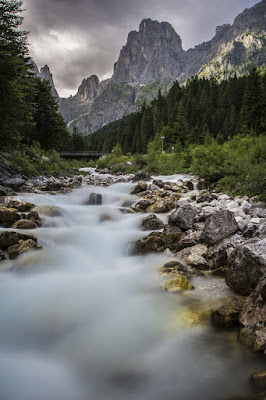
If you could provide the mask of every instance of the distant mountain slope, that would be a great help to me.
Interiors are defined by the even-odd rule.
[[[244,10],[235,20],[232,26],[228,24],[217,27],[215,36],[211,40],[186,51],[182,50],[182,40],[169,23],[154,21],[146,19],[141,22],[138,32],[134,31],[129,33],[126,45],[122,49],[118,60],[115,64],[112,78],[101,83],[95,75],[83,80],[76,95],[66,99],[62,99],[60,103],[60,111],[70,127],[76,126],[81,133],[90,134],[104,125],[132,112],[137,110],[144,100],[150,100],[160,89],[164,92],[168,91],[174,80],[182,82],[197,74],[208,77],[213,76],[223,80],[235,73],[239,75],[247,72],[251,66],[259,66],[265,64],[266,56],[265,36],[266,30],[266,0],[263,0],[252,8]]]

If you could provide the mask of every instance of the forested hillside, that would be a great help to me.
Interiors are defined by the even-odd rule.
[[[88,146],[94,150],[111,151],[118,141],[124,153],[145,153],[149,142],[164,135],[164,149],[170,152],[173,146],[177,149],[181,146],[187,146],[191,144],[203,144],[207,137],[215,138],[220,145],[227,139],[239,133],[257,136],[265,132],[266,122],[266,100],[265,96],[266,88],[266,81],[265,66],[259,70],[253,69],[247,76],[231,78],[218,84],[215,80],[199,79],[195,77],[188,81],[185,86],[181,87],[175,82],[167,96],[162,96],[160,91],[157,98],[148,105],[144,105],[141,112],[133,114],[121,120],[108,125],[88,137]]]

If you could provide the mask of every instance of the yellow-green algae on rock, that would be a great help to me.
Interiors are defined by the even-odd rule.
[[[181,292],[194,289],[194,286],[189,282],[187,278],[181,275],[177,275],[176,277],[169,280],[170,281],[165,282],[163,286],[166,291],[173,292]]]

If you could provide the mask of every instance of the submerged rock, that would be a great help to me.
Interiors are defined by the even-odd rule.
[[[20,240],[24,241],[30,239],[36,242],[38,240],[37,239],[30,235],[22,234],[15,231],[5,231],[0,234],[0,247],[4,250],[9,247],[13,245],[18,244]]]
[[[179,275],[164,283],[166,284],[163,285],[164,290],[169,291],[167,292],[172,292],[176,293],[177,292],[181,292],[194,289],[194,286],[189,282],[187,278],[182,275]]]
[[[160,267],[159,273],[162,275],[166,275],[173,276],[181,274],[187,274],[188,272],[188,271],[187,267],[182,264],[181,262],[177,261],[169,261],[171,262],[167,262],[161,269]]]
[[[42,246],[38,245],[35,240],[30,239],[26,239],[28,240],[20,240],[17,244],[11,245],[13,246],[8,247],[7,252],[9,256],[10,259],[14,259],[18,257],[21,254],[31,249],[35,249],[38,250],[42,249]]]
[[[256,390],[261,390],[265,389],[266,391],[266,370],[262,370],[264,371],[261,371],[251,374],[251,382],[253,386]]]
[[[230,298],[228,298],[223,306],[216,310],[211,313],[211,321],[214,326],[226,328],[230,328],[237,325],[239,321],[240,310],[242,305],[243,301],[242,299]]]
[[[102,195],[98,193],[91,193],[88,201],[86,204],[89,205],[102,205]]]
[[[54,217],[61,216],[62,215],[62,211],[59,207],[51,205],[43,205],[39,206],[36,206],[33,210],[40,214],[46,216],[50,217]]]

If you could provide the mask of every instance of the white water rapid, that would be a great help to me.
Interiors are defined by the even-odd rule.
[[[186,326],[179,317],[191,302],[197,303],[233,295],[222,278],[200,277],[191,279],[196,289],[184,295],[163,292],[161,288],[163,278],[156,272],[170,258],[167,254],[140,256],[129,255],[131,243],[149,233],[140,230],[140,224],[145,214],[121,213],[120,208],[125,200],[135,199],[128,194],[133,184],[119,183],[108,187],[85,186],[66,195],[50,195],[24,194],[19,197],[38,205],[51,205],[59,208],[60,215],[53,217],[44,217],[44,225],[31,232],[38,238],[43,247],[41,251],[28,252],[13,261],[8,261],[0,274],[0,400],[202,400],[225,399],[234,395],[248,394],[249,388],[248,384],[249,374],[257,368],[260,362],[255,356],[238,345],[235,334],[216,331],[209,326]],[[102,193],[103,205],[86,205],[91,193]],[[166,221],[166,217],[158,216]]]

